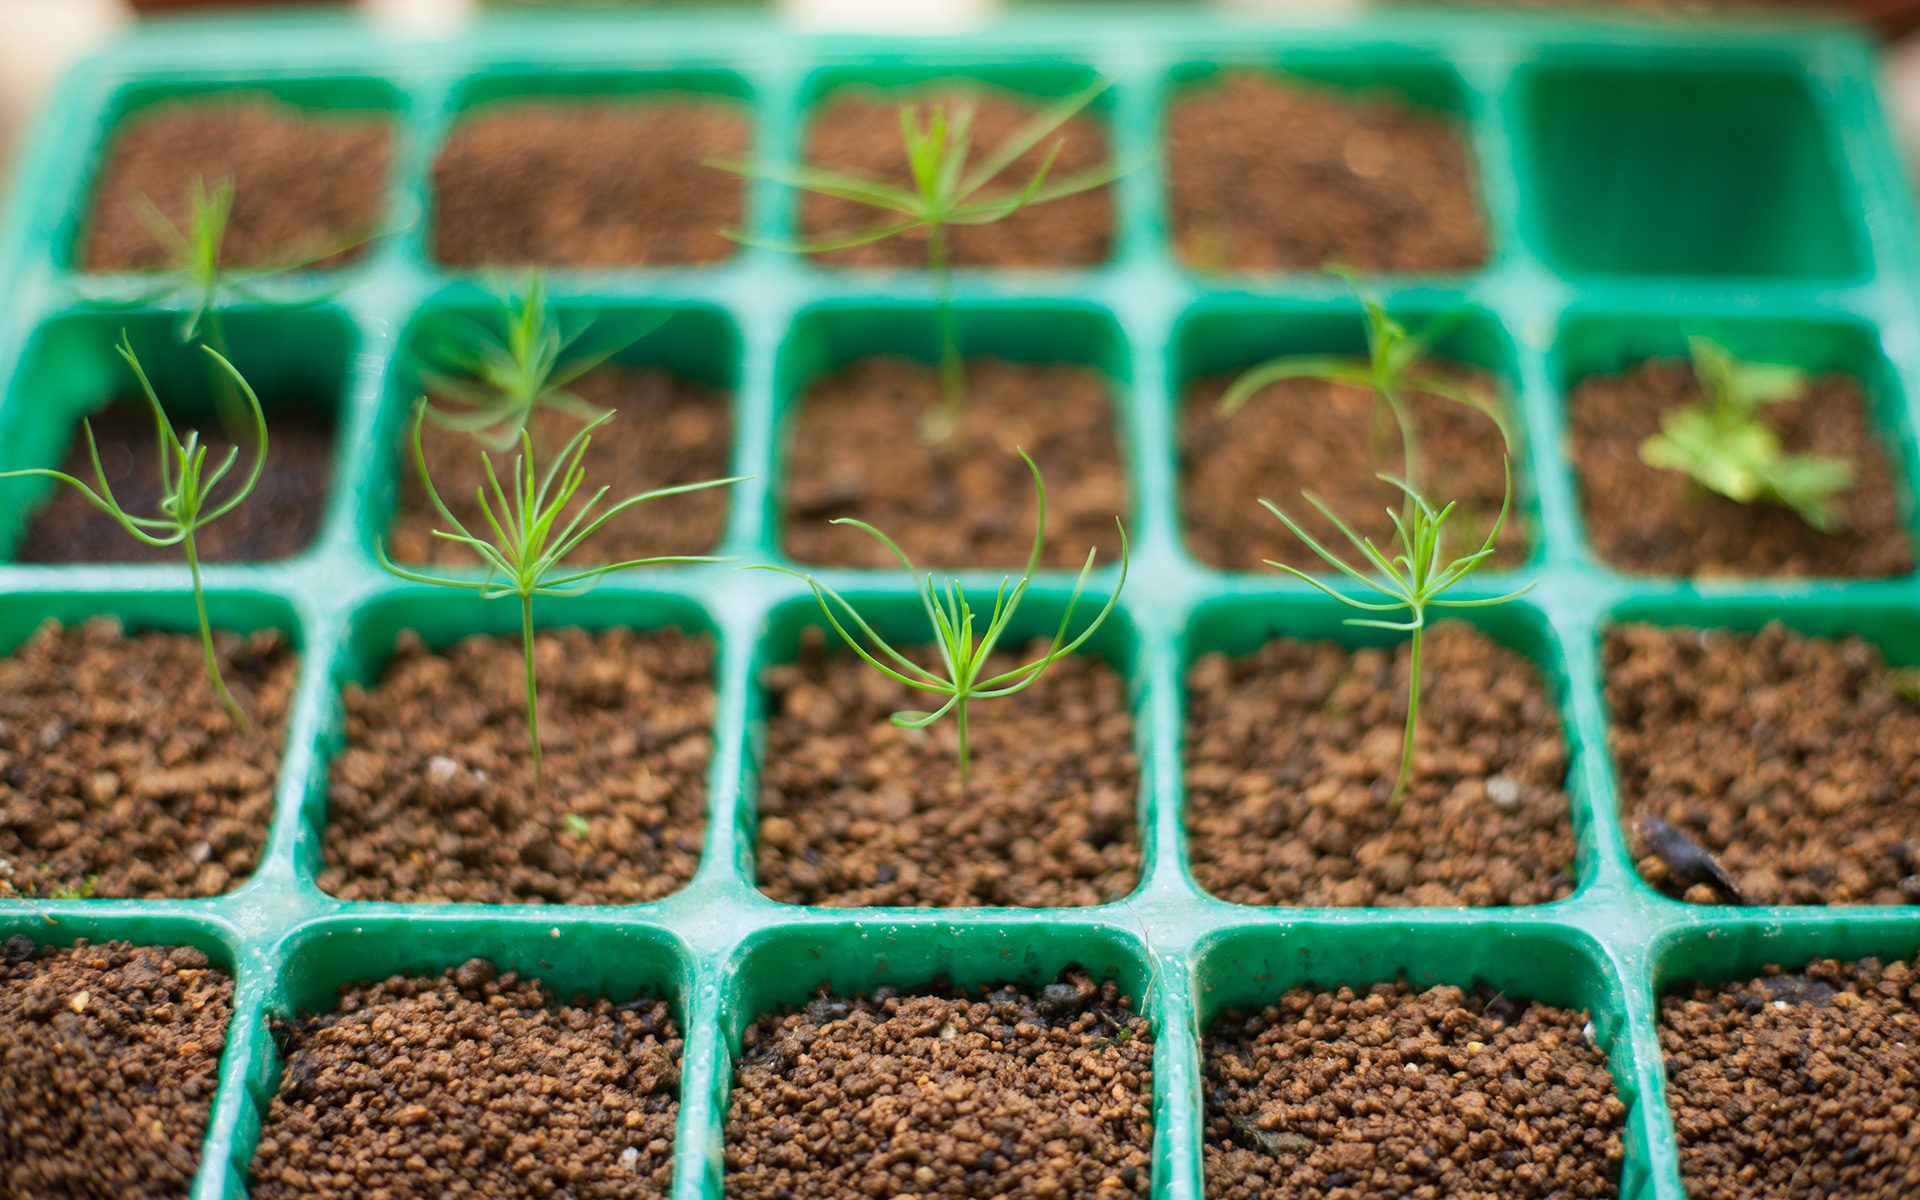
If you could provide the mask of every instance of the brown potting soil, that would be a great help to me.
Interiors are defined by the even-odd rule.
[[[1502,1197],[1577,1200],[1616,1196],[1623,1155],[1620,1132],[1625,1112],[1584,1014],[1489,993],[1442,986],[1415,992],[1403,982],[1329,992],[1295,989],[1259,1013],[1225,1012],[1203,1039],[1206,1079],[1205,1172],[1210,1200],[1304,1200],[1308,1197]]]
[[[195,949],[80,942],[68,949],[44,950],[26,936],[14,936],[0,954],[0,1164],[0,1192],[11,1197],[61,1197],[76,1200],[183,1200],[192,1185],[216,1089],[233,1001],[233,982]]]
[[[209,562],[258,561],[290,557],[310,544],[324,515],[331,479],[334,433],[331,421],[308,412],[270,418],[266,464],[245,503],[195,533],[200,559]],[[116,519],[94,506],[69,485],[56,482],[27,525],[17,560],[36,563],[118,562],[185,562],[180,546],[152,547],[128,534]],[[157,515],[162,492],[153,418],[144,405],[120,400],[90,418],[107,482],[121,506],[134,515]],[[78,427],[60,469],[99,490],[83,434]],[[227,481],[214,490],[215,503],[233,494],[254,460],[250,434]],[[233,442],[215,429],[202,430],[210,464],[220,462]]]
[[[835,906],[878,905],[1055,907],[1104,903],[1127,894],[1137,878],[1140,856],[1135,816],[1138,771],[1125,680],[1104,662],[1086,655],[1060,660],[1026,691],[970,706],[970,783],[963,793],[957,768],[957,733],[951,715],[927,731],[901,730],[888,720],[894,711],[939,700],[886,679],[849,652],[824,653],[819,635],[809,630],[797,662],[768,671],[767,748],[759,801],[758,874],[761,889],[782,902]],[[1047,642],[992,656],[983,679],[1013,668],[1045,651]],[[935,648],[901,646],[902,652],[925,664],[939,661]]]
[[[1569,894],[1574,884],[1574,841],[1565,786],[1568,755],[1555,706],[1535,665],[1462,622],[1442,622],[1429,629],[1413,784],[1397,814],[1389,808],[1405,723],[1408,646],[1350,649],[1333,642],[1275,639],[1247,656],[1206,653],[1189,669],[1186,756],[1187,823],[1195,878],[1206,890],[1233,902],[1264,905],[1357,906],[1493,906],[1543,903]]]
[[[1648,882],[1670,895],[1701,904],[1737,899],[1752,904],[1920,904],[1920,708],[1907,673],[1889,668],[1876,647],[1858,638],[1810,639],[1775,625],[1753,635],[1629,624],[1605,639],[1606,691],[1622,805],[1639,869]],[[1708,855],[1737,887],[1738,898],[1713,884]]]
[[[215,99],[168,101],[125,118],[113,137],[95,189],[79,256],[81,268],[89,272],[161,270],[175,265],[176,255],[156,229],[150,204],[177,230],[186,230],[190,194],[197,180],[210,192],[226,180],[233,183],[233,202],[222,246],[222,264],[237,268],[296,266],[318,258],[332,266],[364,255],[366,240],[380,232],[394,136],[386,117],[293,107],[268,97],[234,94]]]
[[[665,1002],[643,999],[617,1004],[605,998],[564,1003],[539,984],[476,959],[436,977],[396,977],[344,989],[335,1013],[300,1018],[280,1030],[285,1067],[254,1158],[250,1190],[257,1200],[437,1199],[455,1196],[573,1197],[577,1200],[653,1200],[668,1194],[683,1040]]]
[[[1168,117],[1166,153],[1175,246],[1182,261],[1197,269],[1224,271],[1316,271],[1335,264],[1362,271],[1453,272],[1474,269],[1488,260],[1488,237],[1475,192],[1473,161],[1451,116],[1411,105],[1387,90],[1356,92],[1310,85],[1268,72],[1239,70],[1195,86],[1175,102]]]
[[[1911,964],[1869,959],[1854,963],[1815,961],[1796,974],[1774,967],[1751,981],[1680,988],[1660,1001],[1660,1034],[1686,1192],[1696,1200],[1902,1200],[1920,1193],[1920,1136],[1912,1117],[1920,1105],[1920,1076],[1913,1049],[1920,1044],[1920,980]]]
[[[1082,266],[1101,262],[1110,255],[1114,220],[1110,189],[1104,186],[1083,193],[1037,204],[990,224],[952,227],[949,232],[950,260],[957,266],[1042,267]],[[810,166],[880,180],[914,191],[902,136],[898,101],[854,93],[832,95],[810,127],[806,151]],[[1017,159],[973,200],[980,203],[1016,197],[1058,144],[1058,153],[1046,178],[1048,185],[1104,168],[1109,155],[1102,125],[1084,111]],[[970,100],[973,104],[969,166],[977,169],[1047,106],[999,92],[947,90],[915,96],[922,119],[929,119],[932,104],[945,103],[952,114]],[[807,193],[800,206],[802,228],[808,241],[845,237],[898,221],[898,214],[845,199]],[[837,265],[928,267],[928,248],[924,230],[820,256],[820,261]]]
[[[272,817],[279,760],[297,675],[297,658],[280,633],[267,631],[241,637],[216,631],[215,645],[224,679],[249,720],[237,729],[207,680],[198,636],[150,631],[127,636],[114,620],[96,619],[65,629],[50,621],[0,662],[0,893],[44,897],[57,893],[143,899],[213,896],[238,885],[255,866]]]
[[[544,785],[536,790],[527,734],[522,651],[518,638],[472,637],[435,653],[410,631],[402,634],[377,684],[345,689],[346,743],[332,764],[321,888],[343,899],[413,902],[628,904],[658,899],[685,884],[697,868],[705,819],[706,772],[712,751],[713,650],[710,638],[667,631],[569,629],[540,632],[535,641]]]
[[[803,1007],[763,1015],[744,1035],[726,1130],[726,1194],[734,1200],[838,1200],[848,1196],[941,1198],[1002,1197],[1012,1200],[1145,1196],[1150,1188],[1152,1034],[1111,982],[1099,984],[1072,969],[1034,994],[1009,985],[970,996],[941,987],[905,994],[889,987],[853,999],[822,995]]]
[[[1127,480],[1119,452],[1113,407],[1104,378],[1088,368],[1062,364],[1032,365],[987,358],[968,360],[965,404],[960,424],[944,441],[923,438],[920,422],[939,405],[936,371],[931,367],[899,357],[862,359],[815,382],[801,399],[785,461],[782,548],[789,557],[805,563],[898,569],[898,563],[874,537],[829,521],[840,516],[864,519],[892,538],[921,567],[1022,568],[1030,554],[1037,512],[1031,476],[1016,452],[1022,447],[1041,470],[1047,489],[1047,541],[1042,566],[1077,570],[1096,546],[1103,564],[1117,559],[1120,541],[1114,518],[1130,517]]]
[[[1915,568],[1914,550],[1901,516],[1901,495],[1886,451],[1872,432],[1864,396],[1857,381],[1838,373],[1815,377],[1803,399],[1769,406],[1765,415],[1789,451],[1845,458],[1856,464],[1856,482],[1837,501],[1841,527],[1823,534],[1786,507],[1765,503],[1741,504],[1703,489],[1683,473],[1652,468],[1639,457],[1642,442],[1657,433],[1664,413],[1699,399],[1698,385],[1690,367],[1680,360],[1651,360],[1622,375],[1590,376],[1574,387],[1568,402],[1571,444],[1588,535],[1600,557],[1629,572],[1690,576],[1881,577],[1908,573]]]
[[[569,518],[601,485],[612,488],[595,512],[604,512],[632,494],[726,476],[731,446],[729,404],[719,391],[665,370],[607,367],[584,376],[570,390],[584,401],[616,415],[593,432],[583,465],[588,473],[579,497],[565,512]],[[724,535],[730,488],[715,488],[653,500],[631,508],[602,527],[569,560],[589,563],[711,551]],[[509,494],[520,447],[488,452],[470,436],[426,422],[421,440],[433,486],[450,511],[476,536],[490,536],[476,494],[486,484],[482,453],[491,456],[497,477]],[[472,550],[433,535],[434,530],[452,531],[431,504],[413,458],[411,419],[407,421],[399,453],[399,504],[389,531],[389,551],[397,561],[463,567],[481,565]],[[542,406],[530,421],[537,477],[584,424],[580,417]]]
[[[1397,427],[1384,405],[1368,390],[1310,380],[1287,381],[1262,390],[1231,415],[1222,415],[1218,401],[1238,375],[1222,375],[1197,380],[1182,399],[1180,422],[1181,511],[1187,545],[1202,563],[1226,570],[1266,572],[1265,561],[1282,562],[1317,575],[1333,571],[1257,501],[1268,498],[1326,546],[1358,566],[1362,556],[1302,494],[1310,491],[1352,528],[1387,551],[1395,536],[1389,512],[1401,510],[1406,495],[1378,476],[1405,477],[1405,458]],[[1476,551],[1497,518],[1506,488],[1501,431],[1491,419],[1456,401],[1416,394],[1404,400],[1415,428],[1419,472],[1413,483],[1436,508],[1453,501],[1458,507],[1446,526],[1449,556]],[[1525,560],[1530,535],[1521,500],[1516,496],[1488,567],[1514,567]],[[1478,372],[1447,373],[1486,396],[1494,395],[1490,377]]]
[[[739,177],[709,165],[709,160],[744,157],[748,147],[749,124],[741,106],[725,99],[669,94],[640,100],[519,100],[489,105],[457,122],[433,164],[432,254],[440,262],[460,266],[552,264],[587,268],[710,263],[730,256],[736,248],[724,233],[741,228],[745,189]]]

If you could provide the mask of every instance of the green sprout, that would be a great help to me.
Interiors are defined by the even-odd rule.
[[[1685,473],[1704,488],[1743,504],[1763,501],[1790,508],[1814,529],[1831,533],[1839,523],[1833,499],[1852,485],[1855,465],[1847,459],[1789,453],[1763,413],[1768,406],[1801,398],[1806,391],[1806,373],[1791,366],[1744,362],[1707,338],[1695,337],[1689,343],[1692,365],[1702,393],[1698,401],[1669,411],[1662,418],[1661,431],[1642,442],[1639,455],[1651,467]]]
[[[1292,566],[1268,560],[1268,565],[1278,568],[1348,606],[1369,612],[1390,613],[1405,610],[1407,619],[1349,618],[1343,624],[1410,634],[1408,702],[1399,769],[1389,801],[1389,810],[1397,813],[1411,784],[1419,718],[1423,645],[1429,607],[1466,608],[1502,605],[1532,590],[1533,584],[1497,597],[1464,600],[1441,598],[1493,556],[1511,504],[1511,472],[1498,516],[1477,551],[1448,560],[1443,548],[1445,526],[1457,507],[1451,502],[1437,510],[1407,482],[1384,475],[1378,477],[1400,490],[1406,498],[1409,516],[1389,509],[1399,552],[1389,557],[1368,538],[1359,535],[1324,503],[1308,492],[1304,496],[1347,539],[1376,574],[1365,573],[1316,540],[1276,504],[1263,498],[1260,502],[1321,559],[1384,600],[1371,600],[1349,595]]]
[[[1119,173],[1110,164],[1048,182],[1065,138],[1058,139],[1025,183],[1015,189],[987,194],[987,189],[1019,159],[1055,133],[1108,87],[1104,80],[1047,107],[977,163],[970,164],[975,101],[902,105],[898,112],[904,152],[911,177],[911,188],[863,174],[808,165],[764,171],[742,163],[720,161],[710,164],[749,178],[757,176],[803,191],[865,205],[883,215],[874,225],[852,234],[810,241],[762,241],[731,233],[741,243],[806,255],[839,251],[924,231],[933,283],[941,409],[924,423],[923,431],[935,440],[944,439],[957,427],[964,398],[964,371],[953,310],[949,236],[953,227],[992,224],[1029,207],[1090,191],[1111,182]]]
[[[755,567],[801,578],[812,591],[830,627],[858,655],[886,677],[909,688],[946,698],[932,711],[906,710],[891,715],[894,726],[924,730],[953,713],[958,739],[958,768],[962,790],[968,785],[970,703],[1017,694],[1033,685],[1056,663],[1084,646],[1112,612],[1127,578],[1129,557],[1125,526],[1116,518],[1121,540],[1120,576],[1103,608],[1077,636],[1067,638],[1075,611],[1098,552],[1090,548],[1049,647],[1036,657],[1007,671],[985,677],[986,662],[1004,637],[1028,591],[1043,554],[1046,525],[1046,495],[1041,473],[1031,458],[1021,451],[1036,488],[1038,515],[1032,552],[1018,583],[1003,578],[983,626],[958,579],[949,578],[943,588],[930,571],[923,575],[893,540],[865,520],[838,517],[830,523],[861,529],[881,542],[916,583],[916,589],[939,651],[938,670],[918,665],[887,642],[843,595],[812,577],[785,567],[768,565]]]
[[[65,885],[55,888],[47,893],[48,900],[62,901],[85,900],[95,898],[100,876],[96,873],[86,875],[78,885]]]
[[[412,570],[393,563],[382,543],[376,540],[376,558],[389,573],[411,582],[478,592],[484,600],[516,596],[520,602],[528,735],[536,789],[542,782],[534,644],[533,598],[580,594],[608,575],[631,568],[662,563],[695,563],[724,561],[706,556],[657,556],[562,569],[561,564],[609,521],[640,504],[666,497],[741,482],[745,477],[715,479],[640,492],[600,510],[599,505],[611,488],[604,485],[585,498],[564,522],[560,519],[581,491],[587,473],[582,463],[594,431],[615,415],[607,412],[586,425],[566,443],[543,474],[535,471],[531,438],[523,429],[512,469],[511,492],[500,483],[488,454],[481,450],[487,481],[475,494],[491,538],[477,536],[450,511],[432,484],[421,441],[427,407],[424,397],[417,403],[412,433],[413,455],[419,477],[433,507],[450,528],[433,530],[433,536],[468,547],[488,570],[483,578],[450,577]]]
[[[181,546],[190,572],[205,666],[212,685],[237,726],[246,727],[246,717],[226,685],[217,662],[203,589],[197,538],[199,531],[233,511],[250,495],[261,474],[267,452],[267,430],[263,411],[254,390],[225,356],[211,346],[202,347],[244,399],[251,417],[255,458],[239,484],[218,501],[213,494],[237,463],[241,449],[234,445],[218,463],[208,466],[209,449],[194,430],[182,440],[165,414],[154,390],[124,331],[117,352],[134,372],[154,417],[161,487],[156,516],[130,514],[117,500],[106,477],[90,420],[82,422],[96,487],[57,469],[34,468],[0,472],[0,479],[35,476],[51,478],[74,487],[90,503],[112,517],[134,538],[152,547]]]

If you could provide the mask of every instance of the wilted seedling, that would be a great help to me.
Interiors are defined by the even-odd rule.
[[[182,441],[162,409],[154,389],[124,333],[117,352],[133,371],[154,416],[161,487],[156,516],[131,515],[117,500],[106,477],[90,420],[82,423],[97,488],[59,470],[36,468],[0,472],[0,478],[37,476],[55,479],[76,488],[88,502],[110,515],[133,537],[152,547],[181,546],[190,571],[205,665],[213,686],[237,726],[246,726],[245,715],[227,688],[218,666],[203,592],[197,532],[233,511],[250,495],[261,474],[267,451],[267,430],[263,411],[252,387],[221,353],[208,345],[202,347],[247,404],[254,435],[254,460],[239,485],[222,499],[214,500],[214,492],[237,464],[241,449],[234,445],[216,465],[208,466],[209,449],[192,430]]]
[[[923,575],[892,539],[866,521],[839,517],[830,523],[855,527],[878,539],[913,579],[941,658],[937,669],[921,666],[890,645],[852,605],[834,589],[799,571],[772,565],[757,567],[802,579],[812,591],[829,625],[856,654],[888,678],[908,687],[946,698],[934,711],[896,711],[891,720],[900,728],[925,729],[953,713],[957,730],[959,776],[963,790],[968,784],[970,703],[1017,694],[1036,683],[1048,669],[1083,646],[1111,614],[1127,578],[1129,555],[1124,525],[1116,518],[1121,540],[1120,576],[1104,607],[1076,637],[1068,638],[1076,608],[1098,552],[1091,549],[1074,585],[1054,636],[1044,653],[1010,670],[983,678],[988,659],[1004,637],[1028,591],[1043,553],[1046,524],[1046,495],[1041,473],[1030,457],[1020,452],[1034,480],[1039,511],[1031,555],[1018,582],[1003,578],[983,627],[976,629],[976,612],[958,580],[949,578],[943,588],[930,571]]]
[[[433,530],[433,536],[468,547],[487,571],[481,579],[430,574],[396,565],[378,540],[375,549],[380,564],[393,575],[412,582],[478,592],[484,600],[517,596],[521,606],[527,724],[536,788],[542,780],[534,649],[533,599],[537,596],[578,595],[609,574],[643,565],[723,561],[709,556],[674,555],[647,557],[581,567],[562,567],[563,562],[612,519],[640,504],[674,495],[741,482],[744,477],[715,479],[657,489],[632,495],[600,511],[598,506],[611,489],[603,484],[561,521],[585,482],[584,460],[592,432],[614,416],[609,412],[591,421],[567,442],[544,473],[536,472],[530,435],[520,432],[521,452],[513,461],[511,493],[499,483],[490,455],[481,450],[487,482],[475,494],[491,538],[474,535],[444,504],[431,481],[421,441],[427,406],[423,398],[416,407],[412,438],[415,466],[430,502],[449,528]]]
[[[1789,453],[1764,414],[1768,406],[1801,398],[1807,389],[1806,373],[1791,366],[1744,362],[1705,337],[1689,341],[1691,362],[1702,393],[1699,401],[1669,411],[1662,417],[1661,432],[1646,439],[1639,448],[1642,459],[1655,468],[1683,472],[1704,488],[1741,503],[1769,502],[1793,509],[1809,526],[1831,533],[1839,522],[1832,502],[1854,482],[1855,464],[1843,458]]]
[[[957,426],[964,401],[964,371],[952,309],[949,235],[952,227],[992,224],[1031,206],[1090,191],[1112,181],[1120,172],[1108,165],[1047,182],[1065,139],[1056,142],[1028,179],[1017,190],[986,192],[1020,158],[1060,129],[1108,87],[1103,80],[1046,108],[976,164],[972,164],[971,130],[977,102],[906,104],[898,109],[903,148],[911,178],[911,188],[856,172],[807,165],[763,171],[738,161],[711,164],[747,177],[760,176],[796,189],[867,206],[883,216],[873,226],[853,234],[815,240],[767,242],[732,234],[741,242],[801,254],[823,254],[924,232],[934,288],[941,410],[922,426],[931,438],[944,438]]]
[[[1469,608],[1494,606],[1512,601],[1533,588],[1533,584],[1501,596],[1468,600],[1443,600],[1443,595],[1479,568],[1493,553],[1509,511],[1511,496],[1510,470],[1500,512],[1478,551],[1448,560],[1443,547],[1445,525],[1456,509],[1452,502],[1437,510],[1407,482],[1383,475],[1379,478],[1399,489],[1407,499],[1407,516],[1389,509],[1399,552],[1389,557],[1309,492],[1305,497],[1333,524],[1377,574],[1369,574],[1349,564],[1340,554],[1322,545],[1274,503],[1263,498],[1260,503],[1324,561],[1384,600],[1369,600],[1345,594],[1293,566],[1268,560],[1268,564],[1288,573],[1348,606],[1370,612],[1388,613],[1405,610],[1408,615],[1402,622],[1375,618],[1348,618],[1345,625],[1410,633],[1409,685],[1407,711],[1399,769],[1389,801],[1390,810],[1397,812],[1411,783],[1418,727],[1423,643],[1429,607]]]

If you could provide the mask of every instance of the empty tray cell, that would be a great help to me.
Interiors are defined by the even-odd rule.
[[[458,96],[459,113],[432,166],[431,254],[438,262],[455,267],[522,265],[598,268],[714,263],[734,253],[725,232],[742,227],[745,189],[737,176],[710,164],[713,159],[745,157],[751,139],[745,83],[727,72],[690,70],[653,72],[484,73],[470,81]]]
[[[1541,67],[1522,81],[1522,152],[1525,199],[1544,252],[1562,269],[1579,273],[1814,278],[1854,277],[1863,270],[1859,213],[1845,203],[1831,132],[1799,74],[1746,59],[1717,66],[1700,57],[1678,66],[1655,59],[1632,65],[1558,65]]]

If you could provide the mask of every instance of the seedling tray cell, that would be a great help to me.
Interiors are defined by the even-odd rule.
[[[139,281],[74,271],[81,216],[113,126],[136,107],[207,90],[268,92],[296,105],[379,113],[395,130],[384,237],[350,265],[294,279],[300,310],[238,305],[228,312],[247,372],[293,381],[336,422],[332,485],[316,538],[294,558],[206,569],[215,624],[286,631],[301,671],[261,862],[244,884],[214,899],[0,901],[0,936],[192,944],[237,977],[236,1010],[194,1196],[240,1198],[280,1066],[269,1021],[328,1007],[340,983],[488,957],[540,977],[556,994],[662,995],[687,1033],[672,1187],[676,1200],[720,1200],[729,1072],[743,1029],[768,1008],[800,1001],[815,987],[1045,981],[1071,962],[1117,976],[1155,1026],[1153,1195],[1202,1198],[1200,1036],[1222,1008],[1268,1002],[1295,984],[1476,983],[1588,1010],[1627,1108],[1623,1197],[1683,1196],[1655,1023],[1657,989],[1826,956],[1911,955],[1920,943],[1920,909],[1716,908],[1669,901],[1638,878],[1627,848],[1608,751],[1600,641],[1621,620],[1750,628],[1776,617],[1810,633],[1862,632],[1901,664],[1920,663],[1920,579],[1680,581],[1623,574],[1601,562],[1584,534],[1563,403],[1573,383],[1710,332],[1738,351],[1858,374],[1905,487],[1920,479],[1920,248],[1913,205],[1875,92],[1873,48],[1846,29],[1743,19],[1739,27],[1393,12],[1285,27],[1216,15],[1121,11],[1018,14],[988,31],[938,39],[784,34],[758,14],[499,16],[446,40],[408,40],[339,18],[145,28],[69,75],[20,163],[0,250],[0,469],[56,463],[82,414],[123,386],[109,343],[118,328],[161,330],[183,305],[102,313],[82,297]],[[1114,83],[1091,110],[1119,164],[1112,257],[1087,269],[961,270],[954,291],[968,351],[1090,366],[1108,381],[1128,484],[1134,575],[1097,649],[1129,682],[1139,763],[1140,882],[1124,901],[1073,910],[828,909],[777,904],[755,888],[756,782],[765,745],[761,669],[791,657],[812,603],[794,579],[718,566],[669,567],[615,576],[586,597],[542,603],[542,624],[694,629],[715,638],[717,704],[700,867],[684,889],[636,907],[342,903],[319,890],[329,759],[342,742],[341,687],[373,676],[403,626],[436,643],[515,628],[512,605],[465,602],[390,578],[372,555],[398,494],[395,442],[417,387],[405,349],[436,322],[489,303],[486,277],[443,267],[430,254],[432,156],[463,114],[500,99],[698,92],[742,106],[759,166],[793,162],[814,108],[837,89],[970,77],[1044,97],[1068,93],[1097,72]],[[1492,257],[1468,273],[1368,278],[1397,313],[1469,310],[1452,349],[1496,376],[1516,412],[1518,504],[1533,548],[1522,569],[1474,581],[1483,596],[1536,577],[1538,590],[1478,622],[1540,667],[1568,738],[1576,887],[1565,900],[1517,909],[1266,909],[1221,902],[1194,884],[1182,825],[1184,676],[1199,653],[1248,651],[1275,634],[1356,641],[1337,606],[1275,573],[1203,568],[1182,544],[1174,431],[1184,383],[1288,350],[1356,347],[1361,313],[1337,280],[1300,273],[1201,273],[1179,264],[1158,160],[1168,106],[1227,67],[1276,67],[1340,87],[1394,89],[1453,115],[1473,156]],[[550,272],[550,290],[565,310],[672,311],[674,322],[627,357],[671,366],[731,394],[733,490],[720,555],[781,563],[781,476],[797,398],[824,369],[880,347],[930,360],[932,287],[925,271],[849,270],[744,247],[713,265]],[[134,627],[192,628],[181,566],[31,566],[13,555],[44,486],[0,483],[0,652],[45,620],[116,614]],[[747,232],[776,239],[795,231],[798,200],[781,185],[747,185]],[[897,574],[834,568],[823,579],[900,617],[911,599]],[[1035,619],[1064,602],[1072,576],[1048,571],[1034,591]],[[1733,135],[1758,111],[1774,134],[1761,146]],[[160,354],[162,389],[192,363]]]

